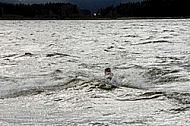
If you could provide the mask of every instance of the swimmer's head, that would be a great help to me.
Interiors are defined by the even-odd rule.
[[[111,68],[107,68],[106,67],[105,72],[111,72]]]
[[[104,72],[106,74],[104,75],[109,75],[113,76],[113,73],[111,72],[111,68],[106,68]]]

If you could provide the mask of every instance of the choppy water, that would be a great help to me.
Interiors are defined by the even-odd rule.
[[[124,92],[131,89],[135,90],[128,99],[121,97],[117,98],[118,101],[151,99],[162,96],[169,99],[173,100],[178,104],[186,104],[182,108],[188,111],[190,100],[190,49],[190,19],[168,19],[156,20],[123,20],[101,21],[1,21],[0,24],[0,85],[0,99],[24,97],[22,96],[33,97],[33,95],[45,92],[57,92],[72,88],[77,92],[78,90],[83,91],[93,92],[95,88],[100,87],[102,78],[104,77],[103,72],[106,67],[111,67],[114,73],[118,78],[120,82],[119,86],[123,89],[119,93],[128,93]],[[92,125],[99,125],[99,123],[88,123]],[[54,124],[48,121],[44,124]],[[140,92],[145,92],[140,95],[136,95]],[[130,125],[130,121],[124,123]],[[78,124],[74,121],[75,117],[72,124]],[[139,123],[137,119],[135,123]],[[34,124],[41,124],[37,122]]]

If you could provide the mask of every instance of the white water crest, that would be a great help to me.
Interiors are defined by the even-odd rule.
[[[190,96],[190,33],[190,19],[148,19],[146,20],[69,20],[58,21],[54,20],[48,21],[32,21],[28,20],[24,21],[0,21],[0,87],[0,124],[5,125],[164,125],[189,124]],[[119,81],[119,87],[114,87],[107,85],[103,82],[104,74],[104,68],[110,67],[112,71]],[[163,121],[165,116],[167,121]],[[138,108],[143,106],[145,108]]]

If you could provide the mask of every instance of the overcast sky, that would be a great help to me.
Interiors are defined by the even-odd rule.
[[[9,3],[26,3],[24,4],[31,3],[29,4],[36,3],[40,3],[55,2],[65,2],[63,3],[68,2],[66,3],[70,2],[69,3],[77,4],[79,8],[84,9],[88,9],[92,11],[96,11],[101,8],[104,7],[111,5],[118,5],[119,3],[130,2],[128,1],[133,2],[140,1],[142,0],[0,0],[0,2]]]

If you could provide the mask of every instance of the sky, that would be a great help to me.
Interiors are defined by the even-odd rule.
[[[38,3],[42,3],[53,2],[51,3],[56,2],[54,3],[59,2],[70,3],[78,5],[79,8],[82,9],[88,9],[92,11],[92,12],[96,12],[99,9],[107,6],[114,5],[118,5],[120,3],[131,2],[135,2],[140,1],[142,0],[0,0],[0,2],[7,3],[22,3],[26,4],[30,3],[28,4]]]

